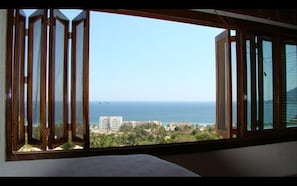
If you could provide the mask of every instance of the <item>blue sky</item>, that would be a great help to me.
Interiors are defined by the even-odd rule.
[[[215,36],[224,30],[223,29],[207,27],[190,24],[180,23],[169,21],[131,16],[97,12],[91,12],[90,21],[90,68],[89,97],[90,101],[113,101],[117,100],[134,101],[215,101]],[[71,21],[81,11],[79,10],[61,10]],[[28,16],[32,11],[25,11]]]

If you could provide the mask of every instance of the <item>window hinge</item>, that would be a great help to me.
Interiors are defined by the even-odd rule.
[[[72,32],[68,32],[67,37],[68,39],[72,39]]]
[[[46,136],[50,136],[50,128],[46,128]]]
[[[237,37],[235,36],[230,36],[231,43],[232,41],[236,41],[237,39]]]
[[[47,25],[50,26],[51,25],[51,21],[50,18],[47,18]]]
[[[12,23],[13,21],[13,25],[16,25],[16,17],[14,15],[13,19]]]
[[[256,49],[259,48],[259,43],[257,42],[256,41],[255,46]]]
[[[24,84],[28,84],[28,76],[24,76]]]

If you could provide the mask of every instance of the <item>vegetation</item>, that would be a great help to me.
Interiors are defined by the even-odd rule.
[[[210,125],[204,127],[197,125],[187,125],[175,127],[174,130],[170,130],[166,131],[164,127],[156,124],[151,124],[147,123],[133,127],[128,125],[122,125],[118,132],[107,134],[103,134],[92,132],[90,134],[90,144],[91,148],[117,147],[126,146],[144,145],[159,144],[171,143],[186,142],[207,140],[211,140],[222,139],[215,131],[214,126]]]
[[[168,126],[164,127],[160,125],[150,123],[146,123],[133,127],[130,125],[122,125],[118,131],[109,133],[90,132],[90,147],[93,148],[118,147],[126,146],[147,145],[157,144],[174,143],[187,142],[196,141],[211,140],[222,139],[222,137],[217,134],[213,125],[202,126],[198,125],[177,125],[173,127]],[[70,150],[74,149],[76,145],[70,141],[58,147],[64,150]],[[28,144],[23,147],[18,151],[32,151],[34,147]],[[33,128],[34,137],[39,135],[39,126]],[[61,132],[62,125],[58,125],[57,127]],[[36,148],[35,150],[40,150]]]
[[[74,149],[74,148],[76,145],[70,142],[69,142],[67,143],[66,143],[60,146],[63,150],[69,150]]]

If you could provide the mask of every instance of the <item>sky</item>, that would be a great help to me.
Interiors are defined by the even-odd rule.
[[[92,101],[215,101],[215,36],[222,32],[223,29],[169,21],[125,15],[97,12],[91,12],[90,17],[90,51],[89,55],[90,59],[89,78],[89,100]],[[80,10],[69,10],[60,10],[71,20],[82,11]],[[28,17],[34,10],[25,10]]]

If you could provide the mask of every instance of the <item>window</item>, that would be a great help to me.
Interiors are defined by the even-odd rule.
[[[26,30],[26,18],[23,10],[10,10],[11,19],[15,20],[15,24],[12,24],[9,30],[13,39],[10,41],[13,49],[8,59],[8,63],[12,64],[10,68],[13,75],[12,89],[12,97],[13,113],[11,118],[12,122],[13,139],[11,144],[14,151],[24,151],[20,147],[29,144],[43,150],[52,149],[68,141],[68,129],[69,127],[68,116],[71,112],[72,141],[78,143],[83,146],[89,144],[84,144],[88,139],[87,117],[84,117],[88,111],[85,106],[88,102],[87,92],[88,88],[86,83],[88,71],[88,31],[88,16],[89,12],[83,11],[75,18],[72,21],[72,33],[69,32],[69,20],[58,10],[37,10],[29,16],[28,30]],[[75,91],[71,91],[71,110],[68,110],[68,74],[70,71],[68,63],[68,47],[70,38],[72,42],[71,55],[72,55],[71,68],[71,86]],[[25,60],[25,49],[28,53],[28,60]],[[28,45],[25,46],[26,40]],[[26,102],[24,98],[26,94]]]
[[[7,65],[7,78],[11,80],[7,85],[7,93],[11,92],[11,98],[7,98],[8,103],[6,108],[8,112],[6,124],[8,134],[7,139],[8,159],[24,159],[31,157],[21,148],[28,144],[38,148],[40,158],[51,156],[62,157],[63,152],[57,155],[60,151],[48,154],[47,151],[57,150],[62,144],[67,150],[79,147],[83,149],[72,153],[81,153],[100,152],[104,153],[117,152],[121,149],[125,152],[137,149],[145,149],[164,148],[171,148],[205,144],[212,145],[233,141],[249,140],[256,136],[264,137],[273,134],[296,134],[296,106],[294,98],[296,88],[294,78],[296,74],[296,34],[273,33],[264,28],[251,29],[244,26],[227,26],[215,20],[203,22],[192,18],[164,16],[164,19],[205,25],[220,26],[224,25],[226,30],[214,37],[215,49],[215,68],[213,74],[216,84],[216,108],[216,131],[223,139],[201,143],[189,140],[162,146],[166,135],[156,144],[149,146],[141,142],[136,143],[135,138],[129,134],[124,145],[114,145],[115,138],[107,139],[111,136],[103,134],[97,135],[100,139],[97,144],[92,140],[95,135],[90,129],[89,113],[89,90],[93,87],[89,87],[89,41],[89,11],[83,11],[71,21],[59,10],[37,10],[28,17],[28,29],[26,29],[26,16],[22,10],[9,10],[8,23],[8,40]],[[100,130],[107,130],[114,131],[124,126],[121,130],[131,130],[133,125],[121,125],[126,120],[121,114],[109,116],[103,115],[98,119]],[[148,10],[147,14],[136,11],[119,11],[119,13],[153,17],[158,19],[158,12]],[[146,136],[143,132],[149,131],[150,127],[143,125],[144,129],[134,133],[140,137]],[[128,148],[112,148],[102,149],[104,140],[109,141],[109,147],[128,146]],[[116,75],[116,71],[111,71],[110,75]],[[102,105],[110,103],[103,100]],[[147,141],[154,138],[148,136]],[[166,14],[171,15],[170,11]]]
[[[225,29],[202,26],[171,21],[101,12],[90,12],[90,61],[89,86],[90,148],[115,147],[179,143],[223,139],[215,130],[215,97],[216,93],[215,80],[215,36]]]
[[[284,58],[283,62],[284,68],[284,74],[285,74],[283,88],[284,92],[283,97],[283,104],[284,110],[282,118],[282,122],[284,126],[289,127],[296,127],[297,125],[296,121],[297,117],[297,108],[296,104],[297,92],[297,83],[296,79],[297,69],[297,54],[296,56],[297,48],[296,43],[285,42],[284,45]]]
[[[248,84],[247,93],[247,109],[248,117],[247,121],[248,125],[248,130],[258,130],[269,129],[273,128],[273,103],[274,97],[273,92],[273,70],[272,43],[271,39],[264,39],[260,36],[252,36],[246,41],[246,45],[247,59],[246,57],[247,65],[247,80]]]

